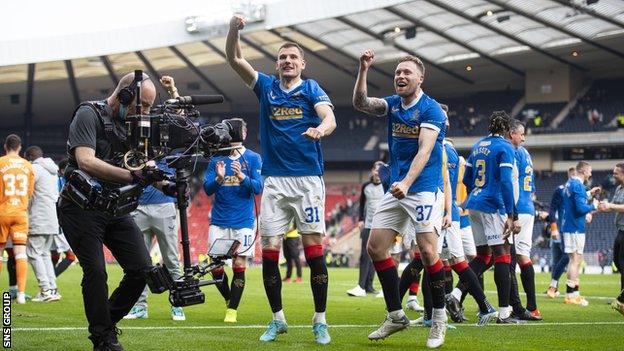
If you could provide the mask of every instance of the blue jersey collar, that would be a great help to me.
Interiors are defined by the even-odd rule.
[[[404,110],[407,110],[415,106],[419,101],[423,95],[424,93],[422,89],[421,88],[415,99],[407,106],[404,105],[402,99],[401,100],[401,105]]]

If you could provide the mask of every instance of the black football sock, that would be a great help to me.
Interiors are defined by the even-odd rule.
[[[279,256],[279,251],[275,250],[265,250],[262,251],[263,262],[262,266],[263,280],[266,294],[270,304],[273,313],[279,312],[282,308],[282,302],[281,293],[282,283],[278,264]]]
[[[494,278],[497,289],[498,297],[498,303],[499,307],[505,307],[509,306],[510,290],[510,270],[509,266],[510,264],[511,258],[509,254],[505,254],[496,256],[494,266]]]
[[[531,261],[528,262],[520,266],[521,270],[521,279],[523,287],[527,297],[527,302],[526,307],[529,311],[533,311],[537,309],[535,289],[535,274],[533,265]]]
[[[488,311],[490,306],[489,302],[487,300],[483,290],[480,285],[476,275],[465,261],[462,261],[452,266],[453,270],[458,274],[460,280],[467,288],[469,292],[473,297],[477,303],[480,311],[484,313]]]
[[[389,257],[380,261],[373,262],[376,271],[381,284],[386,306],[388,312],[393,312],[401,309],[401,301],[399,297],[399,281],[398,272],[394,260],[390,257]]]
[[[228,308],[236,310],[238,308],[243,292],[245,285],[245,267],[233,267],[233,274],[230,291],[230,297],[229,301]]]
[[[405,268],[402,273],[401,278],[399,284],[399,290],[400,300],[402,300],[406,293],[410,288],[411,284],[415,282],[419,282],[420,274],[423,268],[423,265],[419,255],[416,259],[416,256]]]
[[[326,311],[327,296],[328,288],[328,273],[325,261],[324,259],[322,245],[312,245],[304,248],[304,253],[309,267],[311,271],[310,278],[311,287],[313,295],[315,310],[318,313]]]

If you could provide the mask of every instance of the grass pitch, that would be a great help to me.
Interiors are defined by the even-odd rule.
[[[356,284],[357,269],[330,269],[330,285],[327,314],[332,342],[329,346],[319,346],[314,343],[311,327],[313,304],[306,269],[303,284],[285,283],[283,287],[283,304],[289,327],[288,334],[278,336],[277,342],[263,343],[257,340],[272,317],[262,284],[261,271],[258,267],[247,269],[247,284],[238,313],[238,324],[232,325],[223,324],[225,304],[215,287],[204,287],[207,303],[185,308],[187,320],[182,322],[172,322],[166,294],[149,296],[149,318],[141,320],[123,320],[117,325],[123,332],[119,339],[126,350],[358,350],[424,350],[428,328],[412,327],[383,341],[371,342],[366,337],[383,319],[385,314],[383,300],[370,295],[364,298],[348,297],[345,292]],[[474,327],[477,306],[469,296],[466,301],[466,314],[471,321],[457,325],[457,330],[448,330],[443,350],[624,350],[624,317],[611,309],[607,304],[619,291],[619,275],[584,275],[581,279],[581,292],[591,302],[588,307],[564,305],[562,297],[552,300],[541,293],[538,297],[538,305],[544,316],[544,321],[521,326],[495,325]],[[12,348],[19,350],[89,350],[93,347],[87,337],[87,323],[84,315],[80,284],[82,275],[80,267],[72,266],[59,279],[58,284],[63,297],[60,302],[16,304],[12,305]],[[110,292],[121,278],[121,269],[115,265],[108,265]],[[486,277],[486,288],[490,301],[496,306],[495,286],[492,275],[489,271]],[[546,274],[536,274],[536,287],[538,292],[544,292],[551,277]],[[37,287],[35,277],[30,273],[28,293],[35,295]],[[6,274],[0,280],[0,286],[8,286]],[[407,312],[411,319],[417,318],[419,313]],[[566,284],[562,277],[561,285]]]

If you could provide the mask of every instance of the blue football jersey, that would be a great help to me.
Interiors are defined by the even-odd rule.
[[[428,96],[421,91],[418,97],[408,106],[403,106],[398,95],[389,96],[384,98],[387,103],[387,109],[384,115],[388,116],[388,144],[391,162],[391,183],[403,180],[407,174],[411,164],[418,151],[418,139],[421,128],[433,129],[439,133],[429,159],[421,173],[408,190],[409,193],[426,192],[437,192],[442,181],[443,145],[446,117],[438,102]]]
[[[511,143],[498,135],[490,135],[477,142],[473,147],[467,162],[463,181],[469,192],[466,208],[487,213],[495,213],[501,211],[508,214],[512,214],[514,205],[512,173],[515,161],[515,151]]]
[[[218,156],[212,158],[206,170],[203,187],[207,195],[215,194],[215,198],[211,212],[212,216],[211,224],[217,225],[221,227],[238,229],[245,228],[253,228],[254,224],[254,194],[261,194],[263,182],[260,173],[262,161],[258,154],[246,148],[241,157],[235,158],[228,156]],[[218,161],[223,161],[225,165],[225,178],[222,184],[216,182],[216,175],[215,166]],[[231,168],[231,164],[237,160],[241,165],[242,172],[247,176],[241,183]]]
[[[256,71],[257,77],[251,86],[260,103],[260,133],[263,163],[262,170],[262,175],[269,176],[300,176],[323,175],[323,159],[320,141],[312,141],[301,135],[310,127],[316,127],[322,122],[315,110],[315,106],[323,104],[333,106],[329,98],[316,81],[310,79],[304,80],[287,90],[282,87],[278,78],[264,74]]]
[[[564,214],[560,231],[566,233],[585,233],[585,215],[590,212],[596,209],[594,205],[588,203],[586,190],[581,179],[577,177],[571,177],[567,182],[564,189],[563,200]]]
[[[460,215],[459,210],[457,204],[457,189],[459,166],[459,156],[456,150],[450,142],[445,141],[444,145],[447,157],[447,170],[448,170],[452,193],[452,221],[460,221]]]
[[[527,150],[524,147],[520,146],[516,149],[516,165],[518,169],[519,181],[519,198],[516,204],[518,214],[526,214],[535,215],[535,210],[532,195],[535,191],[533,165],[531,157]]]

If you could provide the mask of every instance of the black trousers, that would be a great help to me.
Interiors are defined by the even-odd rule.
[[[285,238],[284,244],[283,246],[284,256],[286,260],[287,270],[285,278],[291,278],[293,266],[293,263],[296,267],[296,273],[298,278],[302,278],[302,268],[300,258],[300,247],[301,237],[296,237],[294,238]]]
[[[621,290],[624,290],[624,230],[619,230],[614,242],[612,254],[613,254],[613,261],[621,276]]]
[[[130,216],[113,217],[100,212],[83,210],[71,201],[61,198],[57,210],[60,225],[73,251],[78,258],[83,271],[82,290],[85,312],[89,325],[90,337],[94,343],[111,331],[115,324],[126,315],[138,299],[146,285],[145,272],[151,265],[151,261],[143,240],[143,235]],[[124,271],[124,275],[118,286],[109,297],[103,244],[109,249]]]
[[[368,292],[373,291],[373,280],[375,273],[374,265],[366,249],[370,234],[370,228],[364,228],[361,232],[361,251],[359,265],[359,281],[358,283],[360,287]]]

